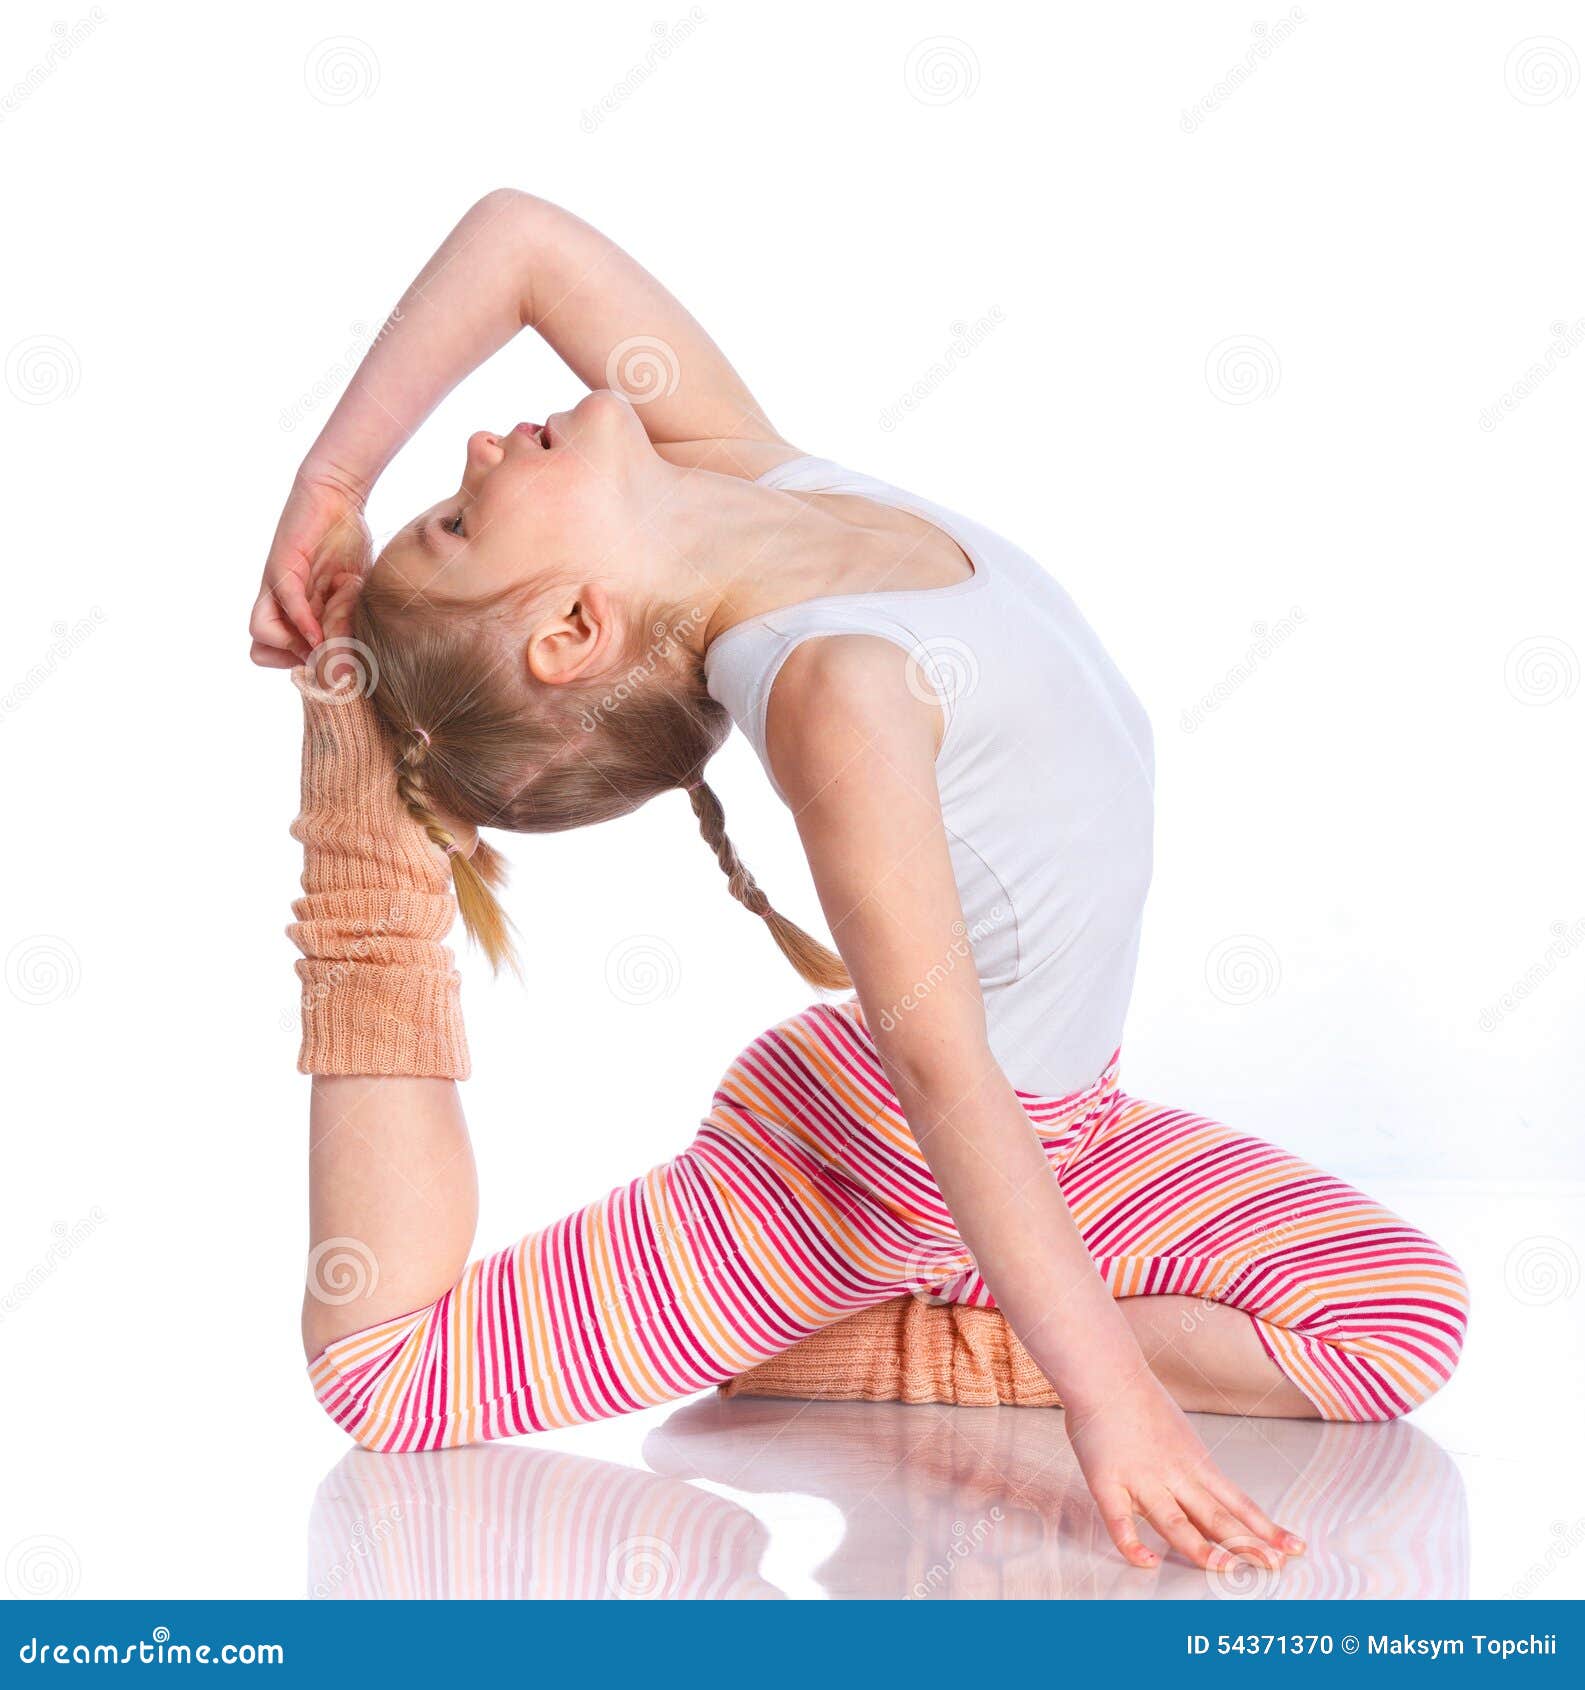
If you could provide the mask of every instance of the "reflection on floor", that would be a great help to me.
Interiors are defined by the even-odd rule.
[[[1409,1422],[1364,1426],[1193,1416],[1220,1466],[1251,1494],[1277,1501],[1272,1515],[1308,1540],[1309,1553],[1275,1575],[1250,1567],[1212,1576],[1169,1558],[1151,1573],[1128,1568],[1113,1553],[1069,1450],[1060,1412],[704,1398],[674,1411],[643,1443],[650,1472],[527,1444],[498,1444],[426,1455],[376,1456],[352,1450],[319,1485],[310,1524],[309,1595],[316,1597],[578,1597],[763,1598],[783,1595],[761,1575],[771,1535],[756,1513],[689,1480],[746,1493],[817,1495],[839,1509],[845,1526],[838,1548],[813,1569],[816,1588],[839,1598],[954,1598],[1465,1597],[1469,1588],[1468,1528],[1463,1483],[1453,1460]]]

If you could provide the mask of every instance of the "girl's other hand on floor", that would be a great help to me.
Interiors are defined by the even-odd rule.
[[[338,583],[348,570],[348,559],[367,546],[360,502],[346,487],[330,479],[304,472],[296,478],[279,520],[249,624],[252,662],[265,667],[288,668],[307,661],[310,651],[328,636],[322,620]],[[326,542],[346,528],[348,544],[327,548]]]
[[[1159,1556],[1139,1539],[1136,1520],[1143,1516],[1172,1548],[1203,1569],[1225,1572],[1239,1559],[1277,1571],[1288,1555],[1303,1553],[1303,1541],[1275,1524],[1239,1487],[1221,1473],[1185,1416],[1158,1381],[1148,1375],[1121,1395],[1085,1413],[1070,1405],[1066,1411],[1069,1436],[1081,1470],[1115,1546],[1131,1564],[1147,1569],[1158,1564]]]

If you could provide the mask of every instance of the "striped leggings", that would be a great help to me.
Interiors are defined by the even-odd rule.
[[[435,1304],[331,1343],[309,1370],[320,1403],[363,1447],[388,1453],[443,1448],[605,1418],[679,1398],[743,1372],[845,1315],[913,1291],[987,1307],[992,1303],[896,1102],[855,1002],[815,1006],[763,1035],[731,1065],[690,1148],[627,1186],[471,1266]],[[1116,1058],[1087,1090],[1058,1099],[1019,1094],[1092,1257],[1114,1296],[1178,1293],[1222,1303],[1247,1313],[1269,1356],[1327,1420],[1393,1419],[1421,1403],[1449,1378],[1463,1342],[1468,1294],[1460,1270],[1438,1245],[1343,1182],[1270,1145],[1203,1118],[1130,1098],[1118,1089]]]

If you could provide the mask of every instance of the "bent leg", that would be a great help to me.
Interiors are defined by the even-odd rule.
[[[365,1447],[386,1451],[431,1449],[579,1423],[661,1403],[715,1382],[810,1330],[765,1296],[745,1266],[734,1197],[715,1188],[687,1153],[505,1250],[472,1262],[453,1286],[428,1306],[330,1343],[311,1370],[322,1405]]]
[[[1148,1364],[1180,1408],[1188,1412],[1295,1419],[1317,1419],[1317,1407],[1274,1362],[1251,1321],[1242,1311],[1226,1304],[1178,1295],[1146,1295],[1123,1298],[1119,1305]]]
[[[572,1215],[470,1266],[431,1303],[330,1340],[310,1371],[325,1410],[366,1447],[383,1451],[431,1449],[579,1423],[671,1401],[739,1374],[830,1323],[962,1268],[968,1259],[937,1192],[917,1180],[918,1149],[874,1103],[882,1077],[848,1016],[822,1006],[765,1035],[733,1065],[690,1150]]]
[[[1199,1348],[1207,1356],[1226,1333],[1225,1309],[1241,1312],[1272,1363],[1323,1419],[1355,1421],[1385,1420],[1409,1412],[1446,1382],[1458,1360],[1467,1319],[1468,1287],[1453,1260],[1424,1234],[1347,1184],[1281,1149],[1204,1118],[1124,1097],[1110,1119],[1058,1175],[1096,1264],[1117,1298],[1188,1298],[1188,1305],[1145,1311],[1161,1338],[1163,1311],[1183,1335],[1172,1344],[1179,1357],[1193,1360],[1196,1330],[1214,1332]],[[1281,1412],[1270,1405],[1243,1412]]]
[[[1186,1411],[1353,1421],[1392,1419],[1423,1402],[1450,1376],[1462,1346],[1468,1299],[1463,1275],[1439,1245],[1344,1182],[1269,1144],[1196,1116],[1120,1096],[1105,1120],[1053,1164],[1083,1237],[1158,1378]],[[982,1279],[972,1271],[939,1288],[951,1302],[937,1307],[909,1298],[820,1332],[725,1387],[729,1394],[950,1403],[1056,1404],[1057,1396],[1030,1381],[1033,1364],[1001,1318]]]
[[[968,1406],[1061,1407],[1061,1400],[995,1306],[935,1303],[909,1295],[847,1317],[722,1385],[722,1395]],[[1145,1296],[1124,1299],[1120,1306],[1153,1373],[1184,1411],[1305,1419],[1316,1418],[1316,1408],[1273,1363],[1246,1316],[1237,1310],[1184,1297]]]

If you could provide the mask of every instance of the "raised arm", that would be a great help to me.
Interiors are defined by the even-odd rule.
[[[469,1066],[456,971],[444,940],[456,913],[446,858],[409,816],[396,792],[394,767],[372,707],[355,689],[332,691],[301,671],[295,677],[304,708],[301,809],[292,831],[304,848],[302,895],[293,906],[303,1036],[298,1067],[314,1076],[310,1112],[310,1246],[302,1315],[304,1344],[311,1357],[332,1340],[430,1302],[453,1284],[467,1259],[478,1208],[474,1166],[456,1085]]]
[[[1274,1525],[1217,1470],[1185,1418],[1152,1373],[1085,1247],[1031,1122],[989,1048],[984,1013],[947,845],[933,768],[942,724],[940,708],[907,684],[908,654],[880,638],[841,636],[807,643],[791,656],[772,690],[767,745],[773,769],[794,810],[824,911],[853,979],[872,1038],[918,1144],[974,1261],[1014,1330],[1061,1397],[1076,1455],[1117,1547],[1138,1566],[1156,1560],[1139,1540],[1135,1516],[1146,1516],[1172,1545],[1204,1567],[1226,1559],[1216,1544],[1256,1538],[1276,1545]]]
[[[535,328],[588,388],[631,386],[643,399],[641,419],[655,442],[742,437],[775,439],[775,432],[741,378],[699,323],[661,283],[612,241],[566,209],[516,189],[497,189],[471,207],[403,295],[309,454],[308,463],[365,496],[396,452],[442,397],[525,327]],[[640,383],[654,366],[641,356],[647,346],[671,365],[652,393]]]
[[[461,381],[525,327],[534,327],[589,388],[613,387],[635,398],[645,428],[656,445],[732,439],[776,442],[779,438],[740,376],[698,322],[652,275],[608,238],[562,207],[518,190],[498,189],[472,206],[402,295],[298,471],[271,548],[251,626],[255,661],[280,667],[299,660],[324,637],[309,577],[314,550],[340,519],[356,518],[385,467],[439,402]]]

